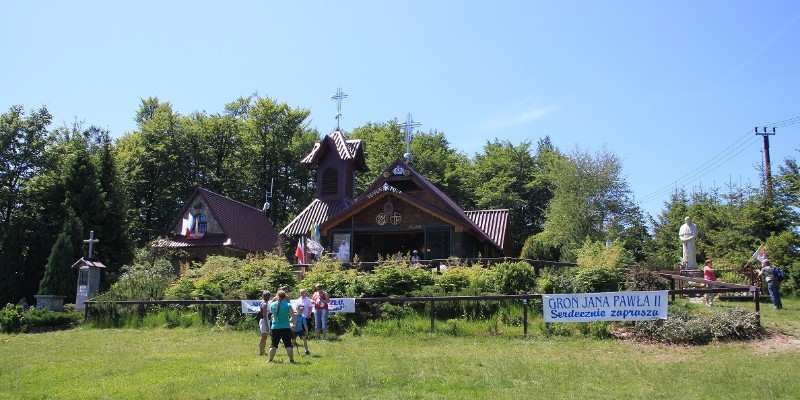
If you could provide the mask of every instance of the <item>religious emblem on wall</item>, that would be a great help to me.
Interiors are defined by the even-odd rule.
[[[376,223],[381,226],[383,226],[388,222],[392,225],[399,225],[402,221],[402,215],[398,212],[394,212],[387,218],[387,213],[379,213],[376,217]]]
[[[383,214],[387,215],[388,216],[393,214],[394,210],[394,206],[390,199],[387,199],[386,203],[384,205],[383,210]]]

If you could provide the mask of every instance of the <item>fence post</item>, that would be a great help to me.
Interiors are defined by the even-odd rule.
[[[671,277],[670,278],[670,289],[672,292],[671,297],[671,301],[674,302],[675,300],[675,279]]]
[[[760,314],[760,291],[759,287],[756,287],[754,294],[755,312],[756,310],[757,325],[761,327]]]
[[[206,311],[205,302],[203,303],[201,303],[201,323],[205,324],[206,322]]]
[[[523,300],[522,298],[523,306],[523,323],[524,335],[527,339],[528,333],[528,298],[524,298]]]
[[[435,307],[434,305],[435,303],[432,299],[430,302],[430,307],[431,327],[431,332],[433,333],[435,330],[434,324],[435,316]]]

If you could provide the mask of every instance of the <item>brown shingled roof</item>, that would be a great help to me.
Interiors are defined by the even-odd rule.
[[[310,153],[301,160],[301,163],[308,164],[317,164],[326,151],[336,151],[340,159],[345,160],[352,160],[360,172],[368,171],[365,158],[363,142],[359,139],[351,140],[347,139],[343,132],[335,130],[315,144]]]
[[[410,172],[408,177],[401,179],[411,180],[413,184],[427,192],[432,194],[444,204],[444,209],[428,204],[414,196],[404,193],[399,194],[400,197],[422,208],[430,210],[437,210],[437,214],[460,223],[474,231],[477,236],[493,244],[501,251],[507,250],[504,244],[506,227],[502,225],[508,221],[508,210],[505,210],[505,218],[503,218],[503,209],[489,215],[488,211],[485,216],[486,230],[471,217],[455,202],[437,187],[417,172],[401,159],[397,159],[385,171],[356,201],[350,211],[354,212],[366,205],[382,195],[375,196],[375,193],[380,192],[385,184],[393,184],[395,178],[391,172],[398,166]],[[487,234],[492,231],[493,235]]]
[[[263,211],[203,188],[198,188],[189,198],[170,226],[167,235],[169,239],[161,244],[170,247],[211,247],[226,246],[250,252],[262,253],[271,251],[277,247],[278,236],[271,222]],[[223,232],[219,233],[207,233],[201,240],[187,240],[184,236],[171,234],[180,223],[196,196],[203,197],[211,213]]]

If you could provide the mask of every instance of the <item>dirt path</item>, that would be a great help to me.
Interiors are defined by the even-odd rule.
[[[767,353],[789,351],[800,351],[800,339],[778,332],[767,329],[767,333],[762,338],[751,342],[752,348],[757,351]]]

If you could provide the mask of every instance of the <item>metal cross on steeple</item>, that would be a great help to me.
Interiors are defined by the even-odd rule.
[[[342,99],[349,97],[347,94],[342,92],[341,88],[339,86],[335,94],[331,95],[331,100],[336,100],[337,104],[337,112],[335,115],[337,122],[337,130],[341,129],[340,128],[341,107],[341,103]]]
[[[399,124],[399,126],[405,133],[405,138],[407,150],[404,156],[408,162],[411,158],[410,143],[414,128],[421,126],[421,122],[413,121],[412,114],[408,112],[407,117],[405,122]]]
[[[88,257],[90,260],[93,256],[93,247],[94,243],[98,243],[100,239],[95,239],[94,236],[94,232],[90,230],[90,236],[88,240],[83,240],[83,243],[88,243],[89,245]]]

